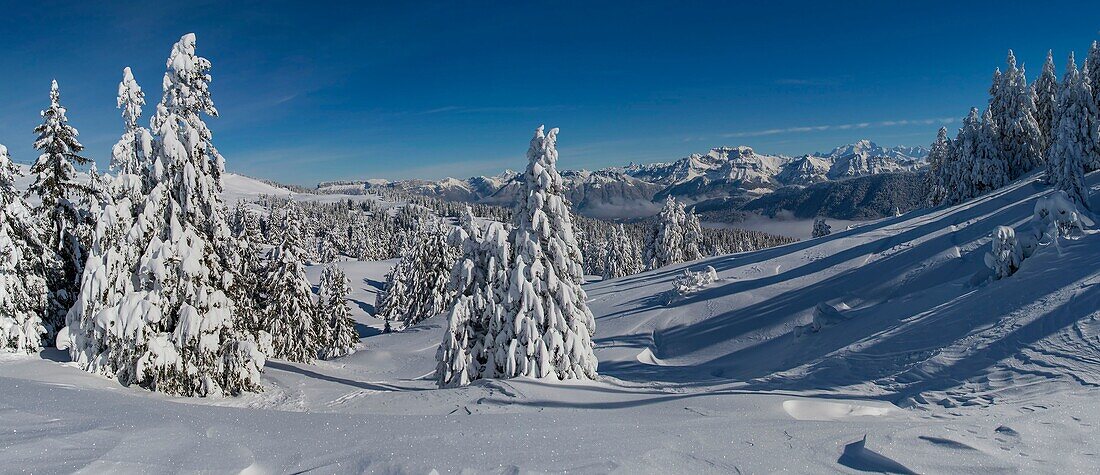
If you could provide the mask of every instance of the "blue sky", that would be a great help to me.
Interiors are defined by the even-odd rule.
[[[58,79],[72,125],[79,128],[88,154],[104,166],[122,127],[114,99],[122,68],[130,65],[152,104],[159,99],[165,59],[173,42],[186,32],[197,33],[199,53],[213,61],[213,95],[222,117],[207,121],[231,171],[297,184],[344,178],[468,176],[522,168],[530,133],[539,123],[560,127],[560,165],[567,169],[675,159],[716,146],[746,144],[766,153],[805,154],[866,137],[883,145],[927,144],[942,121],[959,119],[971,105],[983,105],[991,73],[1012,47],[1033,79],[1048,49],[1054,50],[1059,73],[1070,49],[1082,56],[1094,39],[1100,39],[1100,2],[782,2],[540,2],[383,2],[341,5],[322,2],[191,2],[6,2],[0,22],[0,139],[19,162],[34,160],[32,130],[48,100],[49,80]]]

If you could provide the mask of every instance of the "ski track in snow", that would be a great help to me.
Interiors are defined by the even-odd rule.
[[[29,356],[0,354],[0,473],[17,466],[37,473],[202,471],[216,473],[318,472],[323,473],[471,471],[501,473],[548,471],[647,473],[715,473],[876,471],[890,473],[1039,472],[1089,471],[1098,458],[1100,357],[1100,233],[1093,231],[1056,249],[1042,249],[1009,278],[985,283],[982,259],[995,225],[1023,225],[1044,188],[1029,179],[957,207],[922,210],[772,249],[707,259],[586,286],[596,317],[601,381],[552,383],[534,380],[480,381],[466,388],[437,390],[429,377],[443,329],[432,319],[405,333],[367,335],[359,353],[310,365],[271,360],[262,393],[224,399],[184,399],[155,394],[77,370],[56,349]],[[353,284],[352,303],[370,304],[391,262],[341,262]],[[719,272],[719,280],[693,294],[669,301],[673,281],[685,268],[697,271],[709,264]],[[274,193],[270,186],[240,176],[227,181],[227,201]],[[795,327],[807,324],[822,302],[844,317],[796,337]],[[381,325],[358,304],[352,307],[358,322],[375,330]],[[347,196],[285,194],[294,199],[336,201]],[[316,280],[321,269],[309,268],[309,278]]]

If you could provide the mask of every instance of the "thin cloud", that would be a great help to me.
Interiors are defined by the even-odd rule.
[[[932,118],[930,119],[911,119],[891,120],[875,122],[867,122],[793,127],[768,129],[752,131],[744,131],[722,134],[723,138],[733,138],[754,137],[795,133],[819,132],[833,130],[847,130],[884,127],[891,127],[913,125],[946,125],[954,122],[955,118]]]
[[[409,113],[409,115],[429,115],[445,113],[523,113],[546,112],[577,109],[573,106],[557,105],[551,105],[549,106],[488,106],[478,107],[446,106]]]
[[[782,78],[775,81],[776,84],[780,85],[803,86],[835,86],[840,84],[840,81],[835,79],[815,79],[793,78]]]

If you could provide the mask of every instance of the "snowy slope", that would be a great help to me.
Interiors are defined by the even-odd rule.
[[[231,173],[227,173],[222,177],[223,191],[222,198],[230,205],[234,204],[238,201],[258,198],[263,195],[278,197],[288,197],[295,194],[289,190],[272,185],[246,176]]]
[[[65,364],[61,353],[0,357],[0,451],[8,464],[41,473],[201,471],[237,473],[316,471],[327,473],[460,471],[499,472],[546,471],[646,473],[871,472],[911,473],[1008,472],[1043,473],[1092,472],[1100,433],[1100,320],[1100,233],[1090,230],[1082,238],[1040,250],[1012,277],[987,284],[982,259],[994,226],[1025,223],[1046,187],[1028,180],[956,207],[919,211],[773,249],[714,258],[587,286],[597,325],[596,343],[601,375],[600,382],[555,384],[530,380],[488,381],[464,389],[436,390],[430,379],[443,322],[437,317],[399,334],[377,334],[377,321],[368,315],[387,263],[343,263],[355,289],[352,297],[365,349],[343,359],[309,365],[272,361],[267,368],[265,393],[230,399],[183,400],[123,387]],[[678,272],[713,265],[720,280],[697,293],[675,298],[669,291]],[[830,323],[818,332],[797,333],[822,303]]]
[[[988,273],[981,260],[996,225],[1020,225],[1030,218],[1035,199],[1049,189],[1027,180],[955,208],[924,210],[870,223],[828,237],[742,255],[719,257],[687,266],[694,269],[709,264],[719,270],[720,285],[670,305],[663,304],[660,294],[667,294],[678,267],[591,286],[594,311],[602,315],[638,315],[634,318],[603,318],[600,330],[617,336],[617,350],[602,359],[604,371],[612,367],[619,377],[696,383],[736,380],[753,390],[806,390],[883,397],[898,403],[930,402],[950,407],[972,403],[988,404],[1000,399],[1025,400],[1033,389],[1090,387],[1100,382],[1099,312],[1100,294],[1091,288],[1100,278],[1100,234],[1093,233],[1057,248],[1044,248],[1009,279],[986,284],[977,283]],[[817,305],[827,304],[840,309],[845,321],[816,334],[797,336],[795,326],[808,324]],[[651,296],[625,302],[621,295]]]

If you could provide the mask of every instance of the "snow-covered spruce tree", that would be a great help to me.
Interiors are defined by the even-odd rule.
[[[246,209],[242,202],[238,202],[234,212],[234,229],[237,252],[237,258],[234,269],[236,275],[229,292],[236,305],[236,327],[254,338],[265,352],[269,353],[271,336],[267,331],[264,312],[265,301],[263,295],[267,268],[263,260],[262,244],[264,240],[260,230],[259,219],[256,214]]]
[[[49,291],[49,307],[45,317],[48,339],[52,338],[65,323],[65,315],[75,298],[85,258],[85,246],[77,234],[82,222],[87,219],[87,210],[79,208],[78,203],[88,191],[87,185],[77,182],[75,165],[87,165],[90,160],[78,154],[84,149],[77,139],[78,131],[67,123],[66,109],[60,104],[60,95],[57,82],[52,81],[50,95],[50,106],[41,112],[43,123],[33,130],[39,136],[33,145],[41,153],[29,171],[35,178],[26,195],[37,195],[40,201],[34,211],[41,222],[47,262],[47,280]]]
[[[1084,163],[1084,168],[1086,172],[1100,170],[1100,104],[1094,99],[1087,111],[1087,122],[1082,122],[1082,126],[1086,128],[1087,134],[1093,137],[1093,146],[1088,157]],[[1081,83],[1095,99],[1096,94],[1092,89],[1091,85],[1084,80],[1090,73],[1089,67],[1085,66],[1081,72]]]
[[[1006,278],[1016,272],[1023,259],[1022,247],[1018,244],[1013,228],[1004,226],[997,226],[991,243],[992,251],[984,256],[984,262],[993,272],[996,279]]]
[[[698,217],[693,211],[689,212],[685,210],[683,204],[679,203],[680,210],[679,213],[684,216],[683,227],[683,249],[682,253],[685,261],[693,261],[703,257],[701,250],[703,243],[702,229]]]
[[[446,231],[438,220],[433,218],[425,222],[414,234],[414,241],[388,276],[384,291],[377,298],[377,315],[385,320],[387,330],[401,330],[446,311],[453,297],[448,288],[452,268],[457,257],[457,250],[448,243]]]
[[[471,348],[475,344],[479,334],[485,334],[482,320],[485,305],[473,309],[475,303],[486,304],[500,304],[491,298],[485,301],[475,302],[474,298],[481,298],[489,288],[488,282],[490,270],[484,261],[481,245],[483,231],[476,223],[471,210],[467,205],[459,226],[453,228],[448,237],[449,243],[461,250],[461,255],[456,261],[452,269],[448,289],[455,296],[447,312],[447,325],[443,340],[437,351],[436,379],[439,387],[452,387],[465,385],[477,377],[478,369],[473,362],[473,354],[477,352]],[[491,271],[495,277],[496,269]]]
[[[935,140],[931,145],[928,155],[928,161],[929,165],[925,175],[923,187],[925,194],[926,203],[931,206],[937,206],[945,201],[947,194],[947,184],[949,179],[947,175],[953,164],[953,155],[952,144],[945,127],[940,127]]]
[[[443,340],[437,350],[437,366],[435,372],[436,384],[441,388],[467,386],[472,380],[477,379],[478,370],[473,361],[471,346],[476,338],[476,334],[473,328],[474,323],[478,315],[470,308],[473,298],[465,295],[457,297],[447,312],[447,324]]]
[[[608,243],[608,250],[605,256],[604,272],[603,277],[607,279],[628,276],[641,272],[643,266],[637,248],[625,231],[624,227],[620,224],[614,231]]]
[[[399,328],[398,322],[400,321],[404,311],[408,310],[411,297],[411,286],[415,271],[414,248],[410,247],[405,249],[397,263],[386,276],[386,280],[382,290],[376,295],[375,310],[376,317],[384,319],[384,332],[388,333]]]
[[[467,210],[459,227],[454,228],[450,236],[451,243],[463,251],[452,270],[450,290],[455,296],[448,312],[447,330],[437,352],[436,378],[440,387],[460,386],[477,379],[513,376],[516,359],[514,355],[515,324],[504,308],[508,298],[508,273],[510,257],[509,233],[500,222],[490,222],[484,231],[475,224],[472,212]]]
[[[1040,134],[1041,140],[1040,147],[1044,160],[1051,143],[1052,130],[1055,119],[1054,115],[1059,87],[1055,73],[1055,66],[1053,61],[1052,50],[1048,52],[1041,74],[1033,84],[1034,101],[1036,106],[1035,118]]]
[[[1096,108],[1092,101],[1091,91],[1076,67],[1073,54],[1071,52],[1059,92],[1047,170],[1048,179],[1056,189],[1065,191],[1077,206],[1088,209],[1088,192],[1084,178],[1085,164],[1097,151],[1097,140],[1095,124]]]
[[[978,130],[974,144],[972,160],[972,174],[971,181],[974,187],[974,196],[986,193],[1004,186],[1009,182],[1009,166],[1001,149],[998,145],[999,134],[995,120],[990,109],[987,109],[983,115],[983,120]],[[1009,87],[1006,82],[1002,87],[1002,91]]]
[[[490,222],[486,229],[481,242],[481,258],[484,263],[487,284],[483,287],[479,286],[481,298],[473,301],[478,304],[480,315],[478,321],[485,335],[479,335],[480,342],[476,342],[472,355],[478,364],[480,378],[496,378],[516,373],[508,371],[509,360],[514,361],[514,352],[510,351],[512,342],[516,341],[514,316],[507,311],[507,304],[510,287],[509,281],[512,253],[509,230],[501,222]]]
[[[582,287],[581,252],[573,234],[573,221],[566,201],[561,177],[556,169],[557,154],[556,147],[557,129],[552,129],[546,134],[541,126],[535,132],[528,151],[529,164],[524,174],[519,200],[514,211],[513,250],[509,287],[508,319],[513,325],[514,333],[505,376],[523,376],[564,379],[594,379],[597,375],[597,361],[593,352],[594,318],[586,303],[586,294]]]
[[[263,310],[265,329],[272,337],[272,357],[301,362],[309,362],[315,359],[328,338],[326,321],[321,318],[314,303],[312,290],[301,258],[302,250],[298,215],[293,206],[288,206],[283,215],[283,239],[273,252],[263,285],[263,296],[265,303]]]
[[[19,175],[19,171],[11,160],[6,147],[0,144],[0,351],[33,352],[40,350],[45,330],[42,319],[47,309],[47,292],[45,264],[42,257],[42,245],[36,223],[26,203],[17,191],[14,179]]]
[[[1100,42],[1094,40],[1091,45],[1085,61],[1082,75],[1084,80],[1089,86],[1093,95],[1093,102],[1100,109]]]
[[[998,155],[1007,165],[1007,177],[1010,182],[1042,164],[1042,135],[1035,117],[1037,109],[1033,92],[1027,83],[1025,71],[1017,67],[1014,53],[1010,50],[1007,57],[1008,68],[1000,78],[1000,82],[989,102],[989,112],[996,132],[995,143]]]
[[[963,122],[953,143],[954,158],[947,174],[949,178],[948,182],[946,203],[957,204],[977,195],[976,188],[973,178],[973,171],[975,167],[975,159],[977,152],[977,143],[980,135],[981,121],[977,108],[972,108]]]
[[[683,250],[683,232],[684,216],[681,208],[675,198],[669,194],[661,211],[657,216],[656,225],[647,237],[644,253],[644,259],[648,269],[655,269],[684,261]]]
[[[812,238],[817,238],[827,236],[831,234],[831,227],[826,222],[824,218],[815,218],[813,225],[812,234]]]
[[[347,300],[350,293],[350,285],[347,277],[341,269],[334,264],[328,264],[322,272],[319,289],[318,310],[322,319],[326,320],[328,337],[320,352],[321,357],[325,359],[332,359],[348,355],[355,352],[360,341],[355,326]]]
[[[161,173],[153,174],[153,185],[138,208],[140,212],[122,239],[110,239],[111,220],[101,218],[97,231],[100,246],[112,243],[95,265],[86,269],[79,299],[68,315],[68,325],[58,338],[58,347],[68,348],[73,361],[87,370],[118,378],[124,384],[134,383],[160,392],[191,396],[208,396],[260,390],[259,378],[266,358],[254,342],[235,328],[235,304],[226,292],[235,276],[227,263],[234,261],[232,243],[219,194],[224,163],[211,142],[211,134],[200,115],[217,116],[208,89],[210,62],[195,55],[195,36],[189,33],[173,46],[163,83],[164,94],[153,119],[153,159]],[[131,262],[126,256],[131,253],[137,257]]]
[[[150,161],[152,154],[152,136],[149,130],[139,125],[142,108],[145,104],[145,95],[134,78],[130,68],[126,67],[123,71],[123,77],[118,87],[117,107],[122,111],[124,132],[120,139],[112,148],[111,170],[118,174],[142,176],[148,183],[148,176]]]

